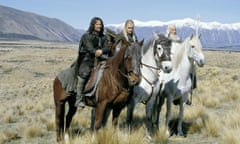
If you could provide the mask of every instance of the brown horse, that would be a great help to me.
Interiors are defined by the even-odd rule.
[[[125,42],[121,49],[117,54],[110,58],[106,60],[105,68],[104,68],[101,79],[100,79],[95,91],[94,96],[85,96],[86,105],[94,107],[96,110],[94,124],[94,130],[100,129],[105,110],[110,107],[113,111],[113,116],[112,123],[115,127],[118,122],[118,118],[122,109],[126,106],[127,102],[129,99],[129,91],[133,85],[135,85],[139,83],[141,79],[140,65],[141,55],[141,47],[143,43],[143,39],[140,43],[131,43]],[[71,121],[77,109],[74,105],[76,98],[76,93],[69,93],[65,90],[64,85],[57,76],[54,81],[53,86],[54,99],[56,108],[55,115],[56,124],[57,140],[58,141],[62,140],[64,133],[69,133],[69,129]],[[68,102],[69,106],[69,110],[66,116],[66,121],[64,124],[65,114],[65,103]],[[68,71],[68,75],[74,76],[72,68],[70,68],[63,71]]]

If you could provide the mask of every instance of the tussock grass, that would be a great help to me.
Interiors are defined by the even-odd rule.
[[[27,128],[26,127],[25,134],[26,139],[27,138],[42,137],[44,134],[43,129],[38,125],[36,124],[31,126]]]
[[[225,144],[239,144],[240,140],[240,136],[239,138],[240,132],[240,125],[229,129],[228,128],[224,128],[223,131],[223,132],[221,136],[222,138],[222,142],[220,143]]]
[[[55,131],[55,121],[50,120],[46,122],[46,127],[48,131]]]
[[[164,128],[162,126],[154,137],[153,141],[152,142],[152,143],[161,144],[167,144],[169,141],[168,137],[169,139],[169,137],[167,133],[165,132],[168,131]]]
[[[2,144],[6,144],[8,142],[8,138],[4,133],[0,133],[0,143]]]
[[[230,129],[239,128],[240,124],[240,115],[237,113],[240,111],[234,110],[232,111],[230,111],[226,114],[224,116],[225,119],[223,119],[223,123],[229,127]]]
[[[218,137],[220,132],[221,128],[220,124],[214,115],[211,115],[211,117],[207,117],[209,118],[205,121],[204,126],[205,126],[203,130],[202,130],[205,135],[208,136]]]
[[[17,139],[19,137],[17,133],[15,132],[17,131],[11,131],[9,130],[4,132],[3,140],[6,140],[4,141],[8,140],[8,141]]]
[[[40,113],[44,111],[44,108],[42,104],[39,103],[35,105],[34,108],[37,113]]]
[[[9,114],[4,117],[4,122],[7,123],[12,123],[16,122],[16,121],[13,116],[12,114]]]
[[[95,134],[96,138],[94,139],[92,143],[94,144],[98,144],[102,143],[107,144],[118,144],[119,139],[118,135],[119,137],[119,131],[115,129],[109,128],[111,129],[108,129],[104,128],[100,130]]]

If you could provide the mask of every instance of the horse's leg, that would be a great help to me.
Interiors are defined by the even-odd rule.
[[[103,127],[104,126],[106,126],[107,122],[108,119],[110,114],[111,110],[110,108],[106,108],[106,110],[105,110],[102,122]]]
[[[105,101],[101,101],[103,102],[100,102],[97,104],[95,116],[94,126],[94,130],[98,130],[101,126],[104,114],[107,104],[107,102]]]
[[[66,118],[66,128],[65,132],[69,134],[69,128],[73,117],[76,112],[77,108],[77,107],[74,106],[76,99],[76,97],[74,96],[70,96],[68,100],[69,108]]]
[[[133,95],[130,99],[130,100],[127,106],[127,115],[126,119],[127,127],[131,129],[132,119],[133,121],[133,115],[135,107],[136,104],[134,100],[134,96]]]
[[[158,93],[156,97],[157,97],[156,100],[157,98],[156,103],[155,118],[153,122],[155,127],[157,127],[159,130],[159,124],[160,114],[162,106],[164,103],[165,97],[162,89],[163,83],[160,83],[159,85],[159,89]]]
[[[151,137],[153,132],[153,126],[151,114],[152,114],[152,110],[153,109],[149,108],[149,103],[148,105],[149,101],[146,105],[145,109],[146,108],[145,112],[146,110],[146,120],[147,134],[150,138]]]
[[[168,128],[169,123],[171,114],[171,110],[172,102],[173,101],[172,98],[173,96],[170,94],[167,95],[166,111],[166,118],[165,127],[167,131],[167,135],[171,136],[170,135],[170,132]]]
[[[157,107],[156,112],[156,118],[154,122],[154,125],[157,127],[159,127],[160,115],[162,107],[162,106],[164,103],[165,97],[163,95],[159,95],[158,97],[159,101],[158,99],[157,104],[156,109]]]
[[[105,110],[102,122],[102,126],[106,126],[109,115],[111,110],[109,108],[105,108],[107,109]],[[94,129],[94,122],[95,118],[96,110],[95,108],[92,108],[91,115],[91,119],[90,130],[93,131]]]
[[[146,111],[145,109],[146,113],[146,124],[148,135],[151,137],[153,133],[153,123],[152,119],[153,121],[152,117],[153,119],[152,115],[153,117],[153,113],[154,109],[153,111],[154,106],[155,102],[154,104],[155,98],[153,100],[153,97],[147,102],[146,107]]]
[[[112,125],[116,128],[118,124],[118,119],[121,112],[122,108],[114,108],[112,114]]]
[[[56,105],[55,112],[55,120],[56,126],[57,140],[58,142],[62,140],[63,139],[64,129],[64,124],[65,108],[65,102],[61,102],[59,101],[60,102],[55,102],[55,107]]]
[[[96,108],[93,107],[91,111],[91,120],[90,129],[93,133],[94,129],[94,123],[96,112]]]
[[[62,87],[61,83],[57,77],[56,77],[53,82],[53,94],[55,106],[55,118],[56,130],[57,142],[61,141],[63,139],[64,129],[64,124],[65,108],[65,101],[61,101],[61,97],[64,92],[63,88]]]
[[[155,103],[153,109],[152,119],[153,125],[153,129],[154,133],[159,130],[159,111],[160,107],[159,109],[160,105],[160,99],[159,95],[156,95],[156,98]]]
[[[184,110],[184,105],[183,104],[184,102],[183,97],[180,102],[179,109],[178,123],[177,128],[179,137],[180,136],[184,136],[184,134],[182,130],[182,125]]]

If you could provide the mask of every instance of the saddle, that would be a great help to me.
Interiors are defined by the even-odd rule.
[[[103,71],[106,67],[106,63],[107,62],[103,61],[101,62],[95,67],[94,68],[91,73],[89,78],[86,84],[85,85],[83,92],[85,96],[89,96],[90,97],[94,95],[98,84],[102,76]]]

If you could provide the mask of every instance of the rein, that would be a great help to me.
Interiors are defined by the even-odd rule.
[[[128,75],[124,74],[121,70],[118,69],[119,73],[124,76],[124,77],[128,79]]]
[[[147,64],[145,64],[141,62],[140,64],[149,68],[155,69],[156,70],[160,70],[162,68],[158,68]]]
[[[194,61],[195,60],[191,59],[191,64],[192,68],[191,71],[192,75],[191,76],[191,82],[192,80],[191,84],[192,83],[191,87],[190,96],[190,104],[192,104],[192,101],[193,89],[194,75],[195,74],[194,69]]]
[[[128,75],[124,74],[121,70],[118,69],[119,73],[129,80],[129,79]],[[122,87],[123,91],[129,91],[130,86],[129,85],[127,89],[126,89]]]
[[[145,81],[146,79],[146,82],[150,85],[152,89],[151,90],[151,94],[148,98],[148,99],[141,102],[144,104],[146,104],[150,99],[153,95],[153,91],[155,86],[154,82],[155,83],[159,80],[157,79],[156,81],[152,82],[150,82],[143,74],[142,77]],[[141,65],[146,66],[148,68],[149,68],[159,71],[162,69],[160,68],[155,67],[142,63],[141,61]]]
[[[142,74],[143,79],[145,79],[147,83],[151,86],[152,90],[151,88],[151,94],[148,98],[148,99],[141,102],[144,104],[145,104],[150,100],[153,95],[153,91],[155,86],[154,82],[155,84],[158,80],[159,79],[155,80],[157,81],[151,82],[143,75]],[[146,64],[142,63],[142,62],[141,60],[141,65],[146,66],[148,68],[150,68],[156,70],[160,72],[161,68],[156,67]],[[158,59],[161,60],[161,56],[157,53],[156,54]],[[154,42],[155,44],[155,41]]]

